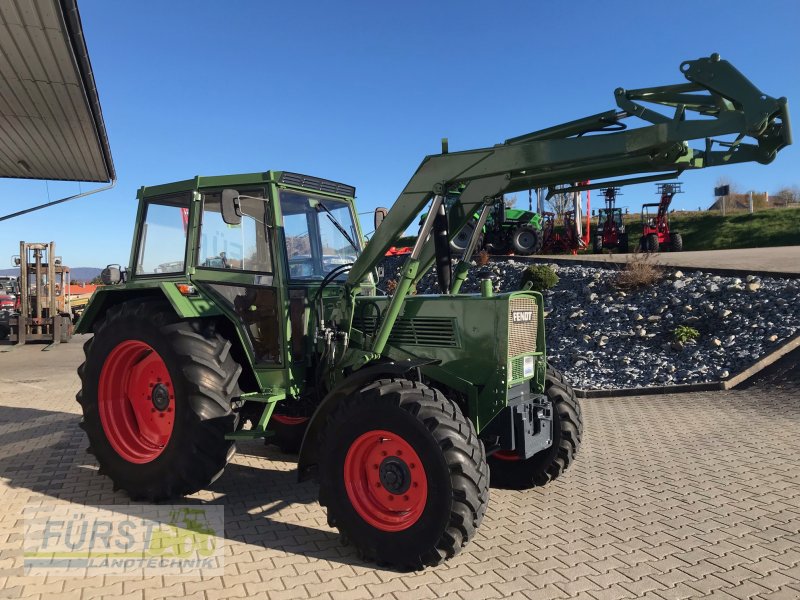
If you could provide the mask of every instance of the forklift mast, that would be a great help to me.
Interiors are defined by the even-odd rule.
[[[616,199],[618,195],[622,195],[620,187],[616,186],[609,187],[603,188],[601,192],[604,198],[606,206],[606,210],[609,211],[616,207]]]
[[[661,197],[658,206],[657,220],[661,221],[666,218],[671,203],[675,194],[682,193],[681,183],[678,182],[674,183],[662,183],[657,185],[657,193]]]

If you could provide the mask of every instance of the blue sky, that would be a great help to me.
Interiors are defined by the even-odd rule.
[[[119,180],[115,190],[0,223],[0,268],[8,267],[19,241],[56,241],[65,263],[75,267],[128,262],[138,186],[208,175],[279,169],[311,174],[356,185],[360,211],[391,204],[425,155],[438,152],[441,137],[449,137],[451,151],[487,146],[521,134],[614,107],[612,90],[682,82],[679,63],[719,51],[770,96],[788,96],[796,114],[800,103],[800,3],[795,0],[723,1],[654,3],[618,1],[526,2],[417,1],[393,2],[140,1],[134,4],[101,0],[78,1]],[[713,185],[724,176],[743,188],[774,192],[784,185],[800,184],[800,152],[797,145],[784,150],[770,166],[745,164],[684,174],[684,195],[676,197],[676,208],[704,208],[713,201]],[[48,200],[78,192],[77,183],[0,181],[0,214]],[[633,207],[656,200],[654,184],[627,187],[619,203]]]

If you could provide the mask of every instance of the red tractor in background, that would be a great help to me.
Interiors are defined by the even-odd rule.
[[[629,253],[629,242],[623,219],[622,209],[616,207],[616,198],[619,193],[620,187],[609,187],[601,190],[607,207],[598,209],[598,219],[597,230],[593,239],[593,253],[601,253],[603,249],[615,249],[623,253]]]
[[[642,236],[640,240],[640,249],[645,252],[654,253],[665,247],[674,252],[682,251],[683,247],[683,242],[681,234],[670,230],[668,213],[669,207],[675,194],[682,193],[680,181],[675,183],[665,183],[657,184],[657,192],[660,196],[660,203],[643,204],[641,216],[642,220]],[[655,215],[650,211],[656,209]]]

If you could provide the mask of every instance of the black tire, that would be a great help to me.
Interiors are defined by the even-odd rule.
[[[598,254],[602,252],[603,246],[603,240],[602,236],[598,235],[599,236],[594,236],[593,247],[593,253]]]
[[[345,540],[353,543],[362,558],[412,569],[436,565],[459,553],[475,533],[485,513],[489,497],[489,472],[484,449],[470,421],[465,418],[458,406],[438,391],[419,383],[401,379],[387,379],[374,382],[343,402],[330,416],[320,441],[320,503],[327,507],[329,524],[338,528]],[[425,471],[428,491],[421,514],[414,523],[399,531],[385,531],[369,523],[358,511],[348,495],[344,475],[349,451],[363,435],[376,430],[385,430],[400,437],[412,447]]]
[[[582,411],[573,389],[560,372],[548,366],[546,378],[546,394],[553,404],[553,424],[554,434],[552,446],[525,460],[504,460],[489,456],[489,462],[491,473],[491,483],[493,487],[512,489],[527,489],[544,485],[556,479],[568,469],[580,447],[583,429]]]
[[[451,254],[454,256],[459,256],[463,254],[475,229],[475,224],[469,221],[450,241]],[[476,248],[477,252],[481,248]]]
[[[306,431],[309,420],[308,418],[298,418],[292,417],[284,418],[280,415],[273,415],[267,427],[274,435],[265,439],[265,444],[278,446],[282,452],[289,454],[298,454],[301,447],[303,438]]]
[[[675,232],[671,232],[670,237],[671,251],[675,252],[679,252],[683,250],[683,245],[682,234]]]
[[[511,244],[512,248],[516,254],[524,256],[535,254],[541,250],[543,245],[543,239],[542,232],[530,225],[521,225],[514,229],[511,235]]]
[[[648,234],[644,239],[644,248],[645,252],[652,253],[657,253],[659,250],[659,242],[657,234]]]
[[[224,437],[236,429],[238,414],[232,411],[232,403],[241,393],[237,382],[242,369],[231,356],[231,343],[217,332],[213,321],[207,319],[179,320],[170,306],[161,300],[137,299],[111,307],[94,326],[94,336],[84,344],[85,361],[77,370],[83,386],[76,398],[83,410],[82,427],[90,440],[89,452],[96,456],[101,472],[112,479],[115,489],[123,489],[134,499],[156,501],[193,493],[206,487],[219,477],[236,450],[233,443]],[[139,341],[147,344],[159,355],[167,369],[174,389],[174,425],[169,439],[158,456],[148,462],[138,463],[129,461],[114,449],[103,426],[98,403],[98,391],[102,369],[110,352],[122,342]]]
[[[490,254],[499,255],[508,254],[510,247],[509,240],[503,231],[494,231],[487,234],[484,246]]]
[[[619,238],[618,251],[621,253],[629,253],[629,239],[627,233],[622,233]]]

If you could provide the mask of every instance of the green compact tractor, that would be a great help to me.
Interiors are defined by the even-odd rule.
[[[493,254],[507,254],[512,252],[516,255],[526,256],[538,253],[542,248],[544,239],[542,229],[542,220],[540,214],[530,211],[506,207],[504,202],[500,201],[495,204],[482,230],[476,247],[478,251],[484,249]],[[450,242],[451,248],[455,254],[462,255],[467,246],[475,228],[479,213],[475,213],[473,220],[466,224]]]
[[[566,471],[577,454],[582,438],[582,411],[568,382],[548,365],[542,295],[528,289],[496,295],[487,279],[480,294],[459,294],[482,228],[502,194],[622,175],[628,183],[714,165],[749,161],[770,162],[790,140],[786,101],[763,95],[731,65],[715,56],[682,64],[688,82],[675,86],[615,92],[619,108],[509,140],[487,148],[428,156],[388,212],[376,212],[376,232],[366,245],[356,215],[353,186],[282,171],[192,179],[142,188],[129,267],[111,266],[76,327],[79,333],[91,333],[80,369],[82,424],[102,472],[133,498],[156,501],[197,492],[217,479],[234,454],[236,441],[265,438],[288,448],[299,446],[298,477],[316,479],[329,520],[365,558],[412,568],[437,564],[458,553],[474,535],[487,509],[490,484],[523,489],[548,483]],[[392,295],[377,294],[373,274],[387,251],[427,206],[428,212]],[[453,270],[448,242],[479,212],[462,261]],[[441,295],[411,295],[414,285],[435,264]],[[710,137],[748,134],[753,141],[718,145]],[[625,132],[623,119],[635,115],[650,123]],[[447,206],[443,199],[454,189],[462,189],[457,201]],[[646,107],[645,103],[670,109],[673,117]],[[688,146],[691,139],[702,139],[699,150]]]
[[[474,251],[486,250],[493,254],[507,254],[511,252],[524,256],[535,254],[542,250],[544,239],[542,217],[536,212],[508,207],[500,197],[494,204],[479,232]],[[476,228],[480,213],[478,209],[471,218],[450,240],[450,250],[452,255],[457,256],[463,255]],[[450,191],[444,201],[446,211],[457,203],[463,186],[458,189]],[[427,212],[420,216],[420,226],[424,222]]]

